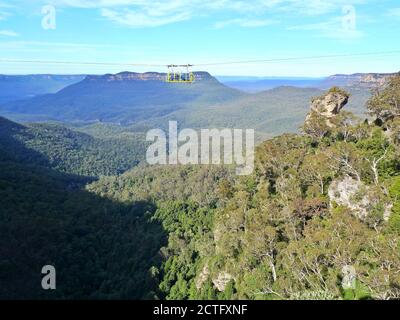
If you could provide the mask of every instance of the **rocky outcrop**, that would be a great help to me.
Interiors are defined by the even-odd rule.
[[[150,72],[144,73],[126,72],[122,72],[117,74],[95,75],[90,75],[86,77],[85,81],[92,81],[90,82],[97,81],[107,82],[128,81],[164,81],[166,77],[166,74],[160,73]]]
[[[372,190],[371,187],[367,186],[361,181],[356,180],[349,176],[343,178],[332,182],[329,188],[328,193],[331,205],[335,204],[348,207],[359,219],[364,220],[368,217],[372,210],[382,203],[382,210],[383,208],[382,216],[385,221],[389,220],[393,205],[385,200],[383,195],[380,195],[376,189]]]
[[[225,289],[227,284],[232,280],[234,280],[234,277],[226,271],[223,271],[218,273],[217,277],[212,278],[212,282],[215,287],[218,291],[223,292]],[[210,278],[211,274],[208,265],[206,264],[197,278],[195,282],[196,286],[197,289],[200,290],[206,281]]]
[[[205,282],[206,282],[210,275],[210,273],[208,265],[206,264],[203,268],[201,272],[197,278],[195,282],[196,286],[197,289],[200,290]]]
[[[337,88],[333,88],[325,94],[319,97],[313,98],[311,105],[311,110],[328,119],[330,119],[336,116],[348,102],[350,96],[345,92]]]
[[[305,122],[304,131],[312,135],[317,134],[318,136],[322,136],[328,132],[330,128],[335,127],[333,119],[339,114],[342,109],[348,102],[349,98],[349,94],[343,90],[336,87],[333,87],[326,93],[318,97],[313,98],[311,104],[310,111],[307,116]]]
[[[115,82],[120,81],[118,82],[127,81],[166,81],[167,73],[148,72],[144,73],[128,72],[122,72],[117,74],[95,75],[90,75],[85,78],[85,81],[89,81],[91,82],[96,81]],[[213,77],[207,72],[193,72],[196,81],[212,80],[216,81],[214,77]]]
[[[230,281],[234,279],[232,275],[224,271],[218,274],[217,278],[214,278],[212,281],[214,285],[218,290],[218,291],[222,292],[225,290],[226,286]]]

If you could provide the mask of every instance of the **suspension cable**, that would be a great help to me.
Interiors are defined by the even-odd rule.
[[[230,65],[251,64],[283,62],[294,61],[302,61],[309,60],[309,61],[325,59],[336,58],[354,57],[371,56],[380,56],[385,55],[400,54],[400,50],[395,51],[372,52],[360,53],[345,54],[329,55],[308,56],[296,57],[276,58],[270,59],[248,60],[233,61],[190,64],[184,66],[203,67],[211,66]],[[43,60],[30,60],[8,59],[0,59],[0,63],[19,63],[42,64],[51,64],[74,65],[120,66],[143,67],[167,67],[172,65],[170,64],[135,63],[125,63],[103,62],[91,62],[69,61]]]

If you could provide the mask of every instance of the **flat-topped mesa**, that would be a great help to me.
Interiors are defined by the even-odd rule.
[[[343,90],[336,87],[334,87],[327,92],[323,95],[312,99],[311,106],[311,113],[314,112],[318,113],[321,116],[330,119],[336,116],[349,101],[349,94]]]
[[[85,81],[105,81],[109,82],[118,81],[166,81],[167,73],[149,72],[142,73],[130,72],[122,72],[117,74],[95,75],[90,75],[86,77]],[[193,72],[195,77],[195,81],[210,80],[215,79],[207,72]]]
[[[393,77],[397,75],[396,73],[356,73],[354,74],[338,74],[330,76],[322,82],[321,87],[327,88],[335,85],[340,87],[357,86],[365,87],[370,88],[374,88],[383,86],[389,82]]]
[[[362,85],[363,84],[374,84],[378,86],[382,86],[386,84],[389,80],[393,78],[396,74],[367,74],[362,76],[360,81]]]

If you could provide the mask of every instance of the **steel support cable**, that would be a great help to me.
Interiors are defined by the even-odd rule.
[[[396,51],[374,52],[345,54],[329,55],[309,56],[297,57],[277,58],[269,59],[247,60],[207,63],[189,64],[187,66],[200,67],[227,65],[232,65],[264,63],[286,62],[291,61],[319,60],[323,59],[338,58],[370,56],[382,56],[396,54],[400,54],[400,50]],[[134,63],[124,63],[102,62],[88,62],[72,61],[30,60],[8,59],[0,59],[0,63],[19,63],[42,64],[53,64],[76,65],[121,66],[144,67],[165,67],[172,66],[169,64]]]

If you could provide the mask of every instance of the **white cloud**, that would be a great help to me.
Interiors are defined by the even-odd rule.
[[[11,30],[0,30],[0,36],[15,37],[19,36],[19,34]]]
[[[276,0],[277,4],[277,10],[284,12],[292,12],[301,15],[315,16],[327,14],[335,12],[340,11],[343,6],[356,5],[363,4],[368,0]]]
[[[50,2],[57,6],[88,8],[123,7],[133,6],[142,7],[150,6],[164,8],[168,7],[173,8],[204,7],[223,10],[247,11],[252,10],[267,10],[275,8],[296,11],[301,10],[306,13],[325,13],[344,5],[351,5],[365,3],[367,0],[255,0],[251,1],[241,0],[157,0],[153,1],[149,0],[54,0]],[[42,3],[49,3],[46,1]]]
[[[185,21],[197,16],[206,15],[211,15],[214,13],[221,13],[235,15],[230,19],[218,22],[214,25],[218,28],[229,25],[237,25],[243,27],[261,27],[271,24],[272,17],[275,15],[290,13],[294,15],[322,15],[341,9],[341,6],[351,3],[360,3],[364,0],[256,0],[252,1],[232,0],[158,0],[154,1],[132,0],[102,0],[98,1],[84,0],[59,0],[60,4],[90,8],[101,8],[102,16],[120,24],[135,27],[145,27],[158,26],[181,21]]]
[[[364,36],[363,32],[355,27],[353,28],[348,28],[343,25],[341,16],[337,18],[334,18],[324,22],[318,23],[295,26],[289,27],[288,30],[302,30],[307,31],[314,32],[316,37],[323,37],[342,40],[348,40],[360,38]]]
[[[56,6],[62,8],[71,7],[75,8],[98,9],[103,17],[121,25],[133,27],[154,27],[188,20],[201,16],[211,16],[216,13],[223,13],[226,20],[215,23],[216,27],[227,25],[236,25],[244,27],[260,27],[269,25],[271,20],[277,20],[276,16],[289,14],[295,16],[318,16],[340,11],[341,7],[345,5],[355,5],[364,3],[370,0],[254,0],[250,1],[242,0],[50,0],[38,0],[39,5],[51,3]],[[30,0],[14,0],[13,2],[23,3]]]
[[[9,5],[5,3],[0,1],[0,21],[3,20],[4,20],[11,14],[8,11],[9,8],[10,10],[10,5]]]
[[[5,50],[23,52],[41,52],[45,51],[60,52],[94,52],[95,50],[102,51],[108,50],[111,48],[118,50],[125,47],[121,46],[114,47],[116,45],[96,44],[79,43],[69,42],[57,42],[35,41],[30,41],[10,40],[0,42],[0,51]],[[2,32],[0,29],[0,34]]]
[[[216,29],[220,29],[226,27],[234,25],[246,28],[250,28],[263,27],[271,25],[277,23],[276,21],[263,19],[246,19],[248,18],[243,19],[239,18],[240,19],[234,19],[221,21],[217,22],[214,26]]]
[[[123,10],[113,10],[104,8],[101,11],[102,16],[107,18],[112,21],[122,25],[133,27],[155,27],[169,24],[182,21],[189,20],[191,16],[185,12],[178,12],[174,14],[170,15],[163,15],[157,12],[147,14],[140,12],[127,9]]]
[[[141,1],[139,0],[120,0],[112,1],[104,0],[100,2],[103,6],[101,9],[101,15],[119,24],[134,27],[155,27],[178,22],[189,20],[196,16],[205,16],[217,12],[223,11],[243,14],[246,13],[256,12],[256,5],[250,2],[242,1],[212,0],[190,0],[192,1],[176,0]],[[237,24],[248,27],[253,22],[253,27],[265,25],[261,20],[249,19],[233,19]],[[60,0],[66,2],[78,2],[86,7],[99,6],[99,2],[70,0]]]

